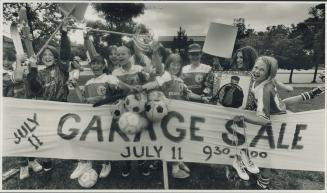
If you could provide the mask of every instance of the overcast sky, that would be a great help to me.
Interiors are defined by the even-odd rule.
[[[268,26],[282,24],[289,26],[293,23],[295,24],[300,22],[309,17],[308,12],[309,8],[318,4],[310,3],[292,3],[288,2],[268,3],[219,3],[215,2],[209,3],[183,3],[145,3],[146,7],[144,14],[135,19],[136,22],[145,24],[145,25],[153,30],[158,36],[175,35],[181,25],[188,35],[206,35],[210,22],[214,22],[232,25],[234,18],[239,18],[241,17],[245,19],[245,23],[248,27],[253,28],[257,31],[264,30]],[[85,18],[87,20],[94,20],[101,19],[90,5],[86,11]],[[82,43],[82,32],[76,32],[71,38],[74,42]]]

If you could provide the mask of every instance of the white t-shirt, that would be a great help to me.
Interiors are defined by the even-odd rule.
[[[112,73],[112,75],[116,77],[123,82],[130,85],[136,85],[140,84],[139,71],[140,73],[143,69],[143,67],[139,65],[133,65],[133,63],[131,67],[128,71],[123,69],[122,67],[119,68],[114,70]]]

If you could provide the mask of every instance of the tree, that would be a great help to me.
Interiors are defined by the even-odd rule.
[[[107,24],[108,24],[110,29],[123,30],[127,25],[127,27],[132,23],[133,23],[132,19],[144,13],[145,6],[141,3],[94,3],[96,4],[92,4],[96,11],[98,11],[106,20]]]
[[[138,16],[144,13],[144,8],[145,10],[144,4],[140,3],[94,3],[92,5],[99,14],[105,18],[106,22],[98,21],[89,21],[86,26],[98,29],[115,31],[127,33],[135,33],[135,28],[137,24],[133,20],[133,18]],[[112,34],[108,34],[104,35],[103,33],[92,33],[93,38],[95,47],[99,53],[103,55],[103,56],[107,56],[106,49],[107,45],[118,45],[122,44],[121,35]],[[143,26],[144,30],[147,30],[145,26]]]
[[[189,44],[187,35],[185,30],[180,27],[178,32],[177,30],[177,36],[174,36],[171,48],[175,51],[179,53],[182,58],[183,62],[188,63],[188,54],[187,56],[188,50],[188,46]],[[193,43],[193,40],[192,41]]]
[[[289,83],[292,83],[293,70],[296,69],[308,69],[312,68],[312,64],[310,56],[304,49],[304,45],[303,41],[299,38],[296,38],[290,39],[286,36],[284,38],[277,40],[273,43],[273,49],[272,47],[274,57],[278,60],[279,68],[291,70],[290,76],[289,79]]]
[[[63,15],[58,11],[57,4],[53,3],[3,3],[3,16],[5,24],[9,24],[14,21],[17,21],[18,17],[19,10],[23,7],[25,7],[27,12],[28,24],[30,28],[33,39],[33,45],[35,50],[38,50],[53,32],[63,18]],[[57,39],[53,40],[53,44],[58,44],[56,40],[60,39],[58,34]],[[52,17],[48,17],[49,14]]]
[[[323,64],[325,60],[325,39],[324,35],[325,31],[325,4],[320,4],[313,7],[312,6],[309,10],[310,17],[299,23],[295,26],[293,28],[291,36],[294,37],[299,37],[303,40],[304,44],[304,49],[306,49],[311,55],[313,63],[315,66],[315,71],[312,83],[313,82],[316,82],[316,77],[319,64]]]

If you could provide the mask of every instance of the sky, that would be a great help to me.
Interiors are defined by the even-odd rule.
[[[222,3],[212,2],[206,3],[198,2],[188,3],[185,2],[181,3],[145,3],[146,8],[144,14],[134,19],[138,23],[142,23],[152,30],[158,36],[175,36],[180,26],[185,29],[188,36],[199,35],[206,35],[210,22],[222,23],[232,25],[234,18],[244,18],[246,26],[254,29],[257,31],[264,31],[267,26],[282,24],[289,26],[300,22],[309,17],[308,10],[316,4],[310,2],[302,3],[279,2],[277,3]],[[91,6],[89,6],[85,14],[85,20],[103,20]],[[81,30],[70,36],[72,41],[79,43],[83,42]],[[9,26],[5,31],[9,32]]]

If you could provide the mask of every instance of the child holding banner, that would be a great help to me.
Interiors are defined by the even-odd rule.
[[[63,25],[61,29],[61,37],[60,50],[53,46],[49,45],[46,47],[40,55],[40,59],[33,56],[29,59],[30,71],[27,77],[28,82],[30,86],[31,91],[33,92],[36,99],[65,102],[67,101],[68,92],[69,92],[67,83],[69,76],[69,64],[71,49],[70,45],[70,41],[67,34],[67,20],[65,20]],[[49,172],[52,168],[52,163],[50,159],[46,159],[44,162],[44,170]],[[45,65],[45,69],[38,71],[37,64],[38,63]]]
[[[275,58],[267,56],[262,56],[257,59],[252,72],[252,76],[254,83],[251,88],[251,92],[256,100],[256,102],[252,105],[257,113],[257,117],[250,117],[238,116],[234,117],[234,121],[238,122],[243,121],[253,124],[260,125],[265,125],[270,124],[270,115],[275,114],[279,114],[286,113],[286,106],[284,102],[280,98],[278,94],[274,79],[277,73],[278,66],[277,61]],[[261,169],[261,171],[256,183],[256,187],[259,189],[269,189],[271,170],[267,168]],[[315,89],[306,93],[313,98],[313,97],[321,94],[315,91],[317,90]]]
[[[178,54],[172,54],[168,56],[168,57],[165,63],[168,70],[164,72],[161,76],[156,76],[155,80],[151,82],[144,84],[142,87],[143,90],[147,90],[160,89],[164,93],[166,97],[170,99],[183,100],[187,100],[191,99],[196,101],[200,101],[205,103],[209,102],[207,98],[196,94],[189,90],[180,77],[182,64],[182,57]],[[172,169],[172,174],[174,178],[179,178],[183,179],[190,176],[190,170],[184,162],[173,162]]]
[[[13,65],[21,65],[26,60],[26,56],[22,55],[23,56],[17,55],[15,58],[15,54],[13,50],[8,50],[4,52],[3,71],[3,96],[6,97],[25,98],[29,98],[27,93],[29,93],[26,88],[27,87],[26,82],[26,76],[24,75],[24,79],[21,81],[17,82],[15,79],[15,73],[18,73],[16,69],[13,72]],[[42,170],[42,165],[38,163],[38,161],[34,158],[30,157],[26,158],[27,157],[20,157],[19,160],[20,168],[20,172],[19,179],[22,180],[29,177],[29,167],[30,169],[31,167],[34,172],[38,172]],[[14,63],[15,61],[16,59],[16,63]]]
[[[117,77],[120,81],[126,84],[133,86],[144,84],[149,78],[149,74],[145,72],[144,71],[143,67],[134,63],[132,63],[131,57],[132,57],[130,49],[125,46],[120,46],[117,50],[118,63],[121,67],[117,69],[114,70],[112,74]],[[143,175],[146,176],[150,175],[150,172],[148,164],[146,161],[138,161],[138,167],[142,172]],[[121,174],[124,178],[130,175],[131,165],[131,161],[126,161]]]
[[[202,54],[201,46],[199,44],[195,43],[189,46],[188,53],[191,64],[187,65],[182,68],[182,72],[181,77],[184,82],[193,93],[200,95],[202,96],[205,85],[204,86],[205,79],[211,68],[209,65],[203,64],[200,62]]]

